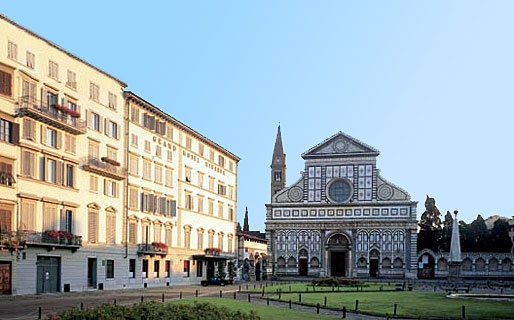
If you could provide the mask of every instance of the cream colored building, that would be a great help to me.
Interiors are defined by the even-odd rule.
[[[239,158],[189,127],[163,112],[148,102],[131,92],[125,92],[129,134],[127,163],[128,173],[128,248],[130,264],[130,284],[138,285],[142,282],[147,286],[176,284],[181,283],[199,283],[201,279],[215,275],[216,262],[235,258],[235,242],[237,167]],[[205,252],[209,248],[216,248],[219,253],[214,257]]]
[[[128,91],[124,98],[125,83],[0,14],[0,294],[25,294],[109,289],[194,282],[205,273],[193,257],[202,258],[202,249],[210,246],[233,252],[235,227],[237,167],[238,158],[218,145]],[[137,121],[130,117],[137,111],[140,117]]]

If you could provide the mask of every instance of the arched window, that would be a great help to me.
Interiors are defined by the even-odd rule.
[[[286,262],[284,257],[279,257],[277,260],[277,266],[281,268],[285,267]]]
[[[358,259],[357,266],[359,268],[366,268],[367,266],[367,260],[363,257],[362,257]]]
[[[294,257],[290,257],[288,260],[288,267],[296,267],[296,259]]]
[[[482,258],[478,258],[475,263],[475,265],[476,271],[485,271],[485,260]]]
[[[448,269],[448,267],[447,260],[443,258],[440,258],[437,265],[439,271],[447,271]]]
[[[465,271],[472,271],[472,262],[470,258],[467,258],[462,261],[462,270]]]
[[[396,258],[394,261],[393,267],[396,268],[403,268],[403,260],[400,258]]]
[[[489,260],[489,271],[498,271],[498,260],[495,258],[491,258],[493,259]]]
[[[391,260],[388,258],[383,258],[382,263],[382,268],[386,268],[387,269],[391,268]]]
[[[502,262],[502,271],[507,272],[509,272],[510,271],[512,267],[512,263],[510,259],[509,258],[505,258]]]
[[[310,264],[311,268],[318,268],[319,266],[319,261],[317,257],[313,257],[311,260]]]

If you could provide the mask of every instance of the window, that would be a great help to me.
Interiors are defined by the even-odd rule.
[[[35,155],[32,151],[22,151],[22,175],[26,177],[30,177],[33,178],[35,177]]]
[[[22,97],[24,98],[24,102],[27,102],[35,104],[36,103],[37,87],[35,82],[24,79],[23,78],[22,85]],[[27,105],[23,105],[23,107],[27,107]],[[0,83],[1,81],[1,76],[0,78]],[[0,73],[1,75],[1,70]]]
[[[199,195],[198,196],[198,212],[200,213],[204,213],[204,197]]]
[[[40,180],[45,181],[52,183],[57,183],[57,162],[56,160],[51,158],[41,157],[40,160],[40,166],[41,164],[40,173]]]
[[[106,215],[106,243],[109,244],[115,244],[116,236],[116,213],[114,212],[107,212]]]
[[[209,198],[208,200],[209,204],[209,215],[214,215],[214,200]]]
[[[106,278],[109,279],[114,279],[114,260],[106,260]]]
[[[155,182],[161,184],[162,184],[162,173],[163,169],[162,165],[155,164]]]
[[[197,231],[197,248],[198,250],[202,250],[203,248],[204,228],[198,228]],[[201,264],[200,261],[199,264]]]
[[[5,96],[9,96],[9,98],[12,94],[12,77],[11,73],[10,73],[0,70],[0,94]]]
[[[139,124],[140,117],[139,114],[139,108],[135,107],[136,106],[131,106],[130,112],[130,120],[135,123]]]
[[[150,180],[151,180],[151,170],[152,164],[150,160],[144,159],[143,160],[143,179]]]
[[[173,160],[173,152],[170,150],[168,150],[167,153],[167,160],[168,162],[172,162]]]
[[[185,181],[187,182],[191,182],[192,180],[191,168],[186,166],[185,167]]]
[[[64,209],[66,210],[61,210],[61,225],[60,230],[66,231],[72,233],[73,233],[73,211],[69,209]]]
[[[117,197],[117,184],[115,181],[106,179],[104,181],[104,194],[111,197]]]
[[[90,82],[90,94],[89,98],[94,101],[99,102],[99,95],[100,89],[98,85],[92,82]]]
[[[159,278],[160,266],[160,260],[154,260],[154,276],[155,278]]]
[[[135,278],[136,263],[136,259],[129,259],[129,278]]]
[[[228,188],[228,197],[231,199],[233,199],[234,195],[234,191],[233,193],[234,189],[233,186],[229,185]]]
[[[107,149],[107,157],[108,159],[116,161],[117,159],[117,149],[108,146]]]
[[[192,141],[191,137],[187,136],[186,137],[186,149],[191,150],[192,148]]]
[[[0,222],[1,228],[8,232],[12,231],[13,230],[12,225],[14,208],[13,206],[0,204]]]
[[[218,187],[218,194],[221,195],[226,195],[226,186],[222,184],[219,184]]]
[[[51,60],[49,60],[49,71],[48,75],[49,77],[57,80],[58,78],[58,64],[55,62]]]
[[[17,60],[18,52],[17,44],[14,43],[10,41],[8,43],[8,58],[15,60]]]
[[[135,134],[131,134],[131,145],[137,148],[138,146],[138,136]]]
[[[224,234],[223,232],[219,232],[218,235],[218,248],[223,251],[224,245],[223,247],[224,241]]]
[[[76,77],[76,73],[70,70],[68,70],[67,73],[67,79],[66,84],[67,86],[72,88],[75,89],[77,88]]]
[[[36,209],[36,203],[33,201],[31,201],[23,199],[21,205],[20,226],[19,230],[30,230],[35,231],[36,225],[35,219]]]
[[[171,261],[172,260],[166,260],[165,263],[165,277],[169,278],[170,277]]]
[[[94,159],[100,159],[99,154],[99,143],[95,141],[89,141],[88,150],[89,158]]]
[[[203,158],[204,154],[204,145],[201,143],[199,143],[199,152],[200,156],[202,156]]]
[[[26,54],[26,66],[30,68],[30,69],[34,69],[35,67],[35,56],[33,52],[27,51]]]
[[[35,127],[35,123],[34,121],[30,119],[24,118],[23,121],[23,138],[26,139],[35,141],[36,136],[35,135],[36,130]]]
[[[185,200],[185,209],[189,210],[193,210],[193,195],[191,193],[187,192],[186,191]]]
[[[208,232],[208,246],[209,248],[213,248],[214,246],[214,235],[215,231],[211,229]]]
[[[228,247],[227,251],[229,252],[233,252],[233,236],[232,234],[228,234]]]
[[[156,150],[155,155],[160,158],[162,157],[162,147],[158,145],[156,145]]]
[[[173,169],[169,168],[166,168],[165,171],[165,182],[166,186],[171,187],[173,186]]]
[[[209,191],[214,192],[214,184],[215,178],[210,176],[209,177]]]
[[[230,206],[229,205],[228,211],[228,215],[229,215],[228,219],[231,221],[235,220],[234,219],[234,209]]]
[[[116,139],[120,138],[119,137],[119,132],[118,125],[117,123],[112,121],[108,121],[107,131],[107,135]]]
[[[72,153],[70,154],[75,154],[76,152],[76,138],[74,135],[70,134],[65,134],[65,152]]]
[[[71,164],[66,164],[65,167],[65,178],[64,185],[67,187],[73,188],[74,186],[75,168],[75,166]]]
[[[221,155],[219,155],[218,158],[218,163],[220,167],[224,167],[225,165],[225,158]]]
[[[60,147],[60,133],[57,132],[57,130],[49,128],[47,128],[46,131],[46,138],[45,143],[46,145],[51,147],[58,148]]]
[[[143,126],[151,130],[155,130],[155,116],[152,116],[146,113],[143,113]]]
[[[130,221],[129,224],[129,243],[132,244],[136,244],[137,240],[137,222],[135,221]]]
[[[94,210],[90,210],[88,213],[88,242],[91,243],[97,243],[98,241],[98,236],[99,216],[98,211]]]
[[[19,141],[19,125],[4,119],[0,119],[0,141],[9,142],[7,143],[17,144]]]
[[[42,223],[43,225],[42,227],[43,231],[52,230],[59,230],[59,228],[57,224],[57,210],[56,205],[52,204],[45,204],[43,208],[43,219]]]
[[[146,151],[144,152],[151,153],[151,145],[150,141],[146,140],[145,141],[144,149]]]
[[[166,134],[166,127],[167,127],[165,122],[163,121],[156,120],[155,128],[155,132],[163,136]]]
[[[213,162],[214,162],[214,150],[210,149],[209,156],[210,161]]]
[[[101,127],[100,126],[100,118],[99,114],[92,112],[91,111],[89,118],[89,127],[97,131],[100,131]]]
[[[224,203],[222,202],[218,202],[218,216],[219,218],[223,218],[224,214]]]
[[[198,186],[201,188],[203,188],[204,180],[204,173],[200,172],[198,172]]]
[[[277,182],[281,182],[282,180],[282,171],[280,171],[276,170],[275,172],[274,170],[274,181]]]
[[[5,158],[0,157],[0,185],[8,186],[12,186],[15,182],[13,174],[13,161]],[[0,226],[0,230],[2,228],[1,224]]]
[[[58,100],[58,96],[56,93],[49,91],[45,89],[46,95],[45,93],[44,98],[46,98],[46,105],[55,117],[56,115],[57,117],[58,108],[57,110]]]
[[[342,203],[348,201],[352,195],[353,189],[350,183],[347,179],[337,179],[328,184],[328,198],[332,201],[338,203]]]
[[[98,177],[93,175],[90,175],[90,181],[89,188],[90,192],[97,193],[98,191]]]
[[[108,94],[108,107],[114,109],[116,109],[117,105],[117,97],[114,93],[110,92]]]
[[[132,175],[138,176],[139,172],[138,171],[139,157],[135,155],[130,155],[129,162],[129,173]]]
[[[187,225],[185,225],[184,228],[184,248],[186,249],[190,249],[190,242],[191,230],[191,226]]]
[[[136,210],[138,209],[139,201],[139,192],[138,188],[133,187],[129,187],[129,209]]]

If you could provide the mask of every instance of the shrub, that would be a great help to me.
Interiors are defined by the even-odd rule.
[[[362,282],[358,280],[342,277],[325,277],[321,278],[313,279],[311,283],[314,286],[358,286],[362,284]]]

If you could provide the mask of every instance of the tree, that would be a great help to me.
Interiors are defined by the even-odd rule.
[[[450,212],[451,211],[447,211],[446,215],[445,215],[441,234],[441,238],[439,244],[439,250],[445,252],[449,252],[451,248],[451,242],[452,232],[453,220],[454,220]]]
[[[441,215],[438,209],[435,204],[435,199],[431,198],[427,195],[425,203],[425,211],[422,215],[420,219],[419,225],[420,229],[418,236],[418,251],[427,248],[436,251],[439,249],[439,244],[441,236],[442,231],[440,215]]]
[[[488,245],[486,240],[487,234],[487,226],[484,220],[480,214],[478,214],[477,218],[472,222],[470,226],[471,230],[470,230],[473,235],[473,251],[483,252],[487,250]]]
[[[487,251],[492,252],[510,252],[512,248],[512,242],[508,233],[509,231],[509,225],[507,220],[503,219],[499,219],[494,222],[493,228],[488,232],[488,236],[487,243],[489,244],[487,247]]]

